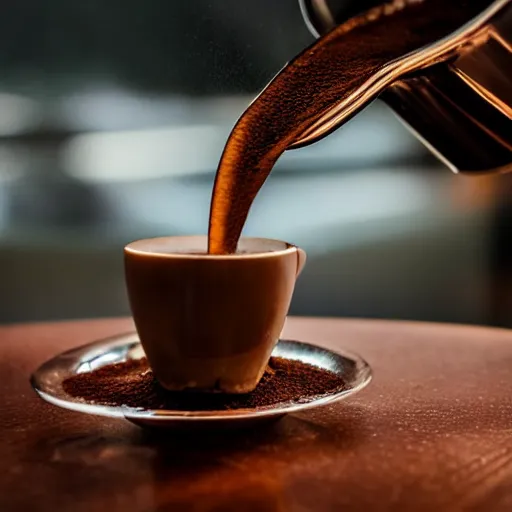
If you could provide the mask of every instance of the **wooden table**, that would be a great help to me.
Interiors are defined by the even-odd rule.
[[[512,331],[471,327],[398,322],[293,318],[288,321],[286,336],[334,348],[341,347],[361,353],[374,368],[374,380],[367,389],[347,401],[296,416],[288,416],[279,423],[259,431],[214,436],[168,432],[150,433],[122,420],[91,417],[55,408],[37,398],[27,382],[31,371],[58,351],[133,328],[125,319],[0,327],[0,511],[221,511],[378,511],[382,510],[441,511],[512,511]]]

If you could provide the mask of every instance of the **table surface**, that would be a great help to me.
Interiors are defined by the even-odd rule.
[[[29,374],[41,363],[58,352],[106,336],[132,330],[131,320],[119,319],[0,327],[0,511],[181,511],[331,511],[335,510],[512,511],[512,331],[476,327],[382,321],[290,318],[285,331],[286,337],[359,352],[374,368],[374,379],[368,388],[346,401],[289,417],[260,430],[218,434],[145,431],[125,421],[87,416],[53,407],[39,399],[29,386]]]

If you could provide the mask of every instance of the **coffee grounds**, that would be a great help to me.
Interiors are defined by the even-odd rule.
[[[167,391],[159,384],[150,368],[146,358],[105,366],[94,371],[75,375],[63,381],[63,389],[70,396],[100,405],[123,406],[145,409],[160,409],[185,411],[210,411],[259,408],[266,407],[285,402],[304,403],[317,396],[343,390],[345,386],[343,379],[334,373],[302,362],[276,357],[272,357],[265,373],[255,390],[247,394],[231,395],[216,393],[201,393],[190,391]]]

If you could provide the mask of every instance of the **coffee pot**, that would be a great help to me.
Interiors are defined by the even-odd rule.
[[[358,96],[351,107],[355,113],[377,96],[389,106],[430,150],[455,172],[474,173],[512,171],[512,0],[492,0],[480,13],[447,37],[423,47],[383,67],[376,78]],[[359,12],[362,5],[367,9],[377,6],[379,2],[352,0],[299,0],[304,19],[311,32],[318,38]],[[297,138],[291,147],[299,147],[312,143],[346,121],[347,106],[333,105],[330,112]]]

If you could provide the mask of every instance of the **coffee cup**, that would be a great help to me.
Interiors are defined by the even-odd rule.
[[[305,251],[283,241],[259,238],[240,238],[236,254],[220,255],[207,255],[207,236],[179,236],[139,240],[127,245],[124,250],[126,281],[130,305],[138,334],[152,370],[163,387],[169,390],[191,389],[232,393],[244,393],[252,391],[260,380],[283,328],[297,277],[303,268],[306,258]]]

